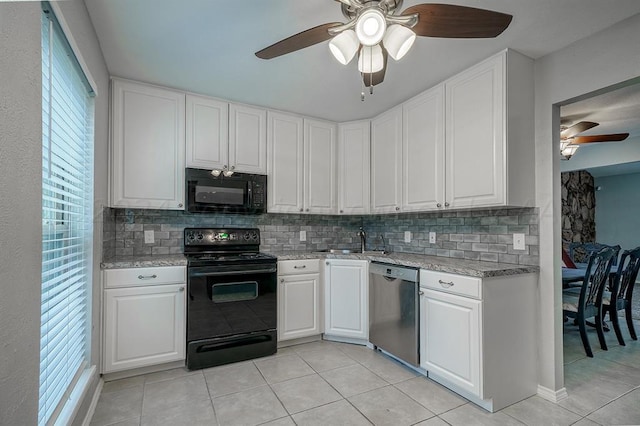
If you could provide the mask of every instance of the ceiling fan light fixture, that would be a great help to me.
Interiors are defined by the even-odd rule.
[[[344,65],[348,64],[353,58],[357,52],[360,45],[355,31],[351,30],[345,30],[333,38],[329,44],[329,47],[331,52],[338,62]]]
[[[579,147],[579,145],[572,145],[570,140],[566,140],[561,142],[561,148],[560,146],[562,156],[565,160],[569,160],[575,153]]]
[[[410,29],[402,25],[396,24],[389,26],[383,39],[383,43],[387,51],[392,58],[397,61],[401,59],[411,48],[416,38],[416,34]]]
[[[360,72],[368,74],[377,72],[383,69],[384,65],[384,59],[381,46],[378,44],[370,47],[364,46],[361,48],[358,63],[358,68]]]
[[[355,31],[358,39],[363,46],[373,46],[378,44],[382,39],[385,34],[386,28],[386,20],[384,14],[376,8],[370,8],[361,13],[356,22]]]

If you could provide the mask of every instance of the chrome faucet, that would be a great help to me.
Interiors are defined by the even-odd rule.
[[[357,231],[357,236],[360,237],[361,245],[361,251],[363,254],[366,250],[366,233],[363,228],[364,227],[360,227],[358,233]]]

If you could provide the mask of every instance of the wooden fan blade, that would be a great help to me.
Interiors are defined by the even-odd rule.
[[[512,19],[512,15],[481,9],[463,6],[443,4],[419,4],[403,10],[402,15],[419,14],[419,21],[412,29],[417,35],[422,36],[446,38],[490,38],[498,36],[508,27]]]
[[[585,131],[595,127],[599,125],[599,123],[584,121],[582,121],[577,123],[562,131],[561,132],[561,139],[567,139],[575,136]]]
[[[363,81],[365,86],[369,87],[377,85],[383,82],[385,76],[387,64],[387,60],[388,54],[386,49],[382,48],[383,58],[383,67],[380,71],[373,73],[362,73]]]
[[[571,139],[571,144],[585,144],[589,143],[610,142],[617,142],[625,140],[629,135],[628,133],[621,133],[619,134],[593,135],[594,136],[578,136]]]
[[[333,37],[328,33],[328,29],[343,24],[334,22],[323,24],[296,34],[273,44],[255,53],[258,58],[265,59],[270,59],[290,53],[313,45],[330,39]]]

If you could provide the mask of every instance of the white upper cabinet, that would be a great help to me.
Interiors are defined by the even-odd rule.
[[[229,104],[215,99],[195,95],[186,94],[186,162],[188,167],[207,169],[223,169],[229,165],[229,157],[228,142],[229,138],[228,127],[228,114]]]
[[[267,133],[268,211],[272,213],[296,213],[303,212],[303,119],[297,116],[269,111],[267,118]]]
[[[229,167],[235,171],[248,173],[263,174],[267,174],[266,137],[266,110],[258,108],[234,104],[230,104],[229,109]]]
[[[187,94],[186,101],[186,144],[187,166],[196,168],[230,170],[247,173],[266,174],[266,110],[243,105],[232,104],[211,98]]]
[[[110,183],[111,207],[120,207],[180,210],[184,208],[185,128],[185,93],[145,84],[113,78],[112,83],[111,116],[111,172]]]
[[[441,207],[444,202],[445,185],[444,180],[445,139],[444,128],[444,86],[439,85],[404,103],[402,109],[403,124],[402,133],[402,211],[416,211],[433,210]]]
[[[305,213],[318,214],[331,214],[336,212],[336,174],[337,127],[334,123],[304,118],[304,207]]]
[[[371,125],[371,207],[372,213],[382,213],[399,212],[401,208],[402,174],[402,106],[397,106],[372,120]]]
[[[533,71],[532,60],[514,51],[504,51],[457,75],[446,82],[446,200],[450,208],[498,206],[508,205],[521,206],[532,205],[534,200],[533,101]]]
[[[370,120],[352,122],[338,124],[338,152],[337,156],[338,188],[338,213],[343,214],[367,214],[370,210]]]

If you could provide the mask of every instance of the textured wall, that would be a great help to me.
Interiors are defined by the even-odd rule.
[[[37,425],[39,370],[41,259],[41,152],[41,113],[40,2],[0,2],[0,200],[0,310],[0,425]]]
[[[287,214],[268,214],[256,216],[221,214],[187,214],[177,211],[131,209],[106,209],[104,215],[105,219],[104,252],[106,258],[114,256],[182,254],[183,228],[205,226],[258,227],[261,231],[261,250],[275,252],[294,250],[311,251],[335,247],[358,248],[360,239],[355,235],[361,225],[368,234],[367,250],[382,248],[382,241],[378,236],[383,235],[385,247],[394,252],[404,252],[496,262],[532,265],[538,265],[538,217],[536,209],[500,209],[457,212],[444,212],[362,216],[331,216]],[[525,233],[526,250],[514,251],[512,233]],[[155,230],[155,242],[149,245],[144,242],[144,230]],[[431,245],[428,240],[429,230],[437,233],[437,242]],[[404,243],[404,231],[412,232],[412,242]],[[299,242],[299,233],[303,229],[307,234],[307,242]]]
[[[565,172],[561,174],[561,178],[562,186],[561,190],[562,202],[562,239],[566,250],[569,242],[596,242],[596,223],[595,219],[596,203],[594,184],[594,179],[587,171],[575,171],[573,172]]]

